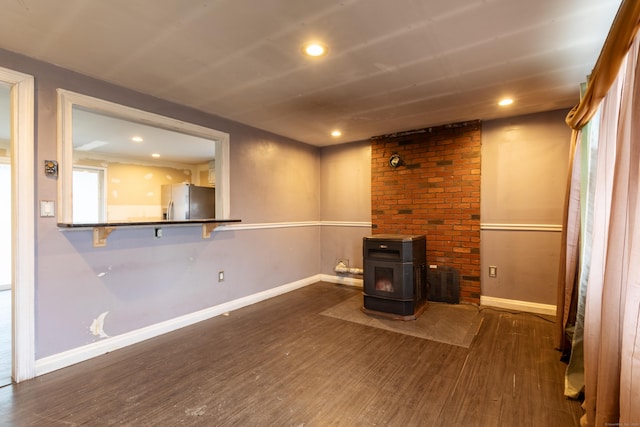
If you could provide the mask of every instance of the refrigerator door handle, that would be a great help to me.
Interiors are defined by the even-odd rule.
[[[173,218],[173,200],[170,200],[167,207],[167,220],[172,220]]]

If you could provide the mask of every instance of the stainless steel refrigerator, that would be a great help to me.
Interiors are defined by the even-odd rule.
[[[189,184],[170,184],[168,185],[162,185],[161,192],[162,216],[164,220],[215,219],[215,188],[197,186]]]

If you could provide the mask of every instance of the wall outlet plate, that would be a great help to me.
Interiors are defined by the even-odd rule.
[[[489,277],[497,277],[497,266],[489,266]]]

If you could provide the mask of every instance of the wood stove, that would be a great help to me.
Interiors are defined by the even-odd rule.
[[[426,309],[427,299],[426,237],[422,235],[409,235],[382,234],[363,238],[364,275],[364,304],[362,310],[367,313],[384,315],[388,317],[404,320],[414,320]]]

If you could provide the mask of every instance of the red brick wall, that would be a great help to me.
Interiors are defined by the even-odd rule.
[[[427,239],[427,263],[456,268],[460,274],[461,301],[480,303],[480,189],[481,129],[480,122],[475,121],[371,138],[372,152],[372,221],[374,234],[425,234]],[[403,164],[395,169],[388,164],[389,157],[396,152],[403,160]]]

